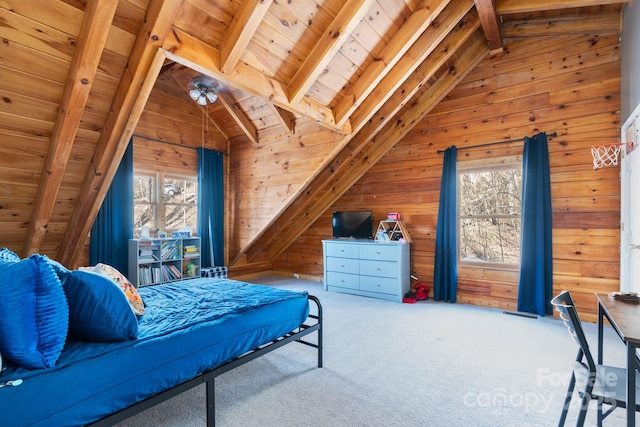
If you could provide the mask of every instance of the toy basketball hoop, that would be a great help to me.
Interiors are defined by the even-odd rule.
[[[618,164],[618,157],[620,153],[621,149],[625,144],[621,143],[612,143],[614,144],[602,145],[595,145],[591,147],[591,152],[593,157],[593,161],[594,169],[600,168],[604,166],[610,166]]]

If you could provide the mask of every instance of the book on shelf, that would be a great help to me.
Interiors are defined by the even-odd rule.
[[[161,252],[161,258],[164,260],[171,260],[178,259],[180,255],[179,246],[178,242],[174,240],[171,241],[163,242]]]
[[[139,253],[138,258],[138,262],[141,263],[150,263],[154,262],[159,261],[159,260],[158,256],[151,251],[144,250],[140,250]]]
[[[168,281],[180,279],[182,278],[182,275],[180,271],[172,264],[164,264],[166,265],[162,265],[162,273],[163,281]]]
[[[199,252],[193,252],[187,253],[185,252],[183,256],[183,258],[187,259],[190,258],[196,258],[200,256]]]
[[[187,259],[191,258],[195,258],[200,256],[199,249],[197,245],[184,245],[183,250],[183,258]]]
[[[146,285],[155,284],[160,282],[160,277],[159,273],[160,271],[158,267],[141,266],[139,270],[139,285]]]
[[[171,274],[175,279],[179,279],[182,278],[182,274],[178,268],[174,265],[172,264],[170,264],[168,265],[171,272]]]
[[[150,251],[158,250],[158,246],[154,243],[150,242],[139,242],[139,250]]]

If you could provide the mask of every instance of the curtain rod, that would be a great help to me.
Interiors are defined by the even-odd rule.
[[[187,148],[191,149],[202,148],[200,147],[191,147],[168,141],[156,139],[142,135],[132,134],[132,137],[135,137],[148,140],[151,141],[165,144],[177,146],[183,148]],[[229,156],[229,154],[225,151],[221,151],[221,153],[225,156]]]
[[[522,142],[524,141],[526,137],[524,138],[515,139],[500,141],[498,141],[470,146],[468,146],[459,148],[459,150],[475,148],[500,144],[506,143],[517,142]],[[547,136],[551,137],[555,137],[557,136],[557,132],[550,133],[544,132]],[[440,150],[440,149],[436,151],[439,154],[443,153],[447,150]]]

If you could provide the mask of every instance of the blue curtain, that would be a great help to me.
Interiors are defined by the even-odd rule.
[[[526,137],[523,156],[522,201],[521,216],[522,220],[521,241],[521,259],[518,301],[518,311],[536,313],[542,316],[552,314],[552,221],[549,160],[546,133],[540,133],[531,138]]]
[[[128,271],[128,242],[133,236],[133,143],[130,141],[116,173],[91,229],[89,265],[94,265],[101,262],[113,266],[121,272],[126,275]]]
[[[220,266],[224,265],[224,186],[223,163],[223,153],[202,148],[198,148],[199,159],[198,180],[198,234],[201,238],[201,259],[202,267]]]
[[[434,275],[434,299],[448,301],[453,303],[456,301],[457,281],[457,167],[457,148],[453,146],[445,150],[442,174],[436,239]]]

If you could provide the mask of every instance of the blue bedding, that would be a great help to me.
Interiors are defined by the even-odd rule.
[[[292,331],[304,322],[309,312],[307,294],[224,279],[199,278],[190,280],[140,288],[139,292],[145,304],[145,314],[139,320],[138,339],[115,343],[91,343],[68,340],[55,368],[36,370],[10,367],[0,373],[0,384],[20,378],[24,382],[18,386],[0,388],[0,417],[2,426],[75,426],[92,422],[178,384]]]

